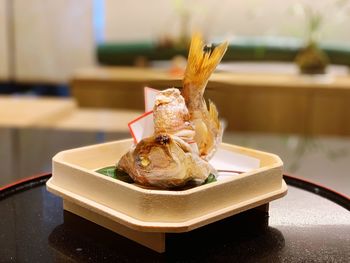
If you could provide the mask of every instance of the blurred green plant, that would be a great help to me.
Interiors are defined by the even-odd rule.
[[[307,4],[304,2],[299,1],[290,8],[289,9],[294,16],[299,16],[303,17],[305,22],[304,33],[305,42],[308,43],[314,42],[316,43],[320,41],[323,27],[330,21],[333,20],[343,21],[345,16],[346,17],[350,16],[350,11],[349,0],[329,0],[320,2],[316,1],[311,4]]]
[[[299,2],[293,6],[294,14],[303,16],[305,21],[304,46],[303,46],[295,59],[295,61],[299,68],[301,73],[310,74],[321,74],[325,73],[327,65],[329,64],[329,59],[326,53],[319,47],[319,43],[321,36],[322,27],[328,20],[340,17],[344,12],[348,14],[347,7],[348,0],[340,0],[327,2],[326,0],[325,5],[317,6],[315,1],[312,5]]]
[[[184,1],[186,0],[172,0],[172,5],[176,15],[175,19],[172,20],[172,23],[179,26],[179,33],[175,36],[170,36],[168,32],[164,32],[162,36],[160,37],[159,46],[163,46],[179,48],[179,49],[188,48],[190,43],[192,27],[199,31],[203,34],[206,35],[212,23],[212,21],[216,16],[211,12],[207,2],[204,2],[200,0]],[[199,18],[197,17],[201,17],[205,22],[205,26],[198,24],[198,22],[194,25],[194,17]],[[211,3],[215,5],[215,2]]]

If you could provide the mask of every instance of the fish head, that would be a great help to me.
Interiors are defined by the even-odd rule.
[[[132,177],[135,182],[148,186],[163,186],[162,183],[166,181],[166,188],[170,185],[177,186],[186,175],[186,166],[182,165],[186,162],[186,153],[190,150],[181,146],[173,136],[166,134],[158,134],[144,139],[139,142],[134,149],[131,149],[128,153],[123,156],[119,162],[118,167],[128,173]]]

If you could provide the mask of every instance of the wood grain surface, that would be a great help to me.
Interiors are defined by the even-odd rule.
[[[227,121],[228,125],[227,129],[233,131],[249,131],[283,133],[294,133],[304,135],[350,135],[350,120],[349,116],[350,108],[350,75],[336,76],[331,75],[310,77],[288,74],[256,74],[219,72],[214,74],[210,80],[206,90],[205,97],[215,102],[218,107],[220,116]],[[97,67],[78,71],[71,83],[72,93],[80,106],[85,107],[101,107],[143,110],[143,86],[149,86],[159,89],[163,89],[171,87],[182,87],[181,76],[173,76],[164,70],[144,69],[120,67]]]

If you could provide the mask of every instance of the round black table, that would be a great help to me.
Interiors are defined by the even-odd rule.
[[[184,234],[170,234],[167,240],[167,252],[163,254],[156,253],[101,227],[63,210],[61,199],[46,191],[45,183],[51,175],[42,175],[18,182],[0,189],[0,262],[164,262],[303,262],[350,262],[350,203],[349,198],[318,185],[288,176],[283,177],[289,185],[288,196],[270,203],[270,214],[260,210],[250,210],[221,221]]]

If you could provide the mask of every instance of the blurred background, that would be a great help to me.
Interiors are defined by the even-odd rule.
[[[0,0],[0,187],[29,176],[51,171],[51,158],[57,152],[75,147],[130,137],[127,123],[141,114],[144,108],[143,86],[163,89],[174,86],[181,88],[181,81],[192,31],[200,31],[208,42],[229,41],[229,48],[222,62],[208,84],[205,97],[215,102],[221,116],[228,123],[223,141],[276,153],[281,156],[287,172],[334,188],[350,196],[350,0],[288,1],[259,0],[237,1],[193,0],[189,1],[161,0],[138,1],[102,0]]]

